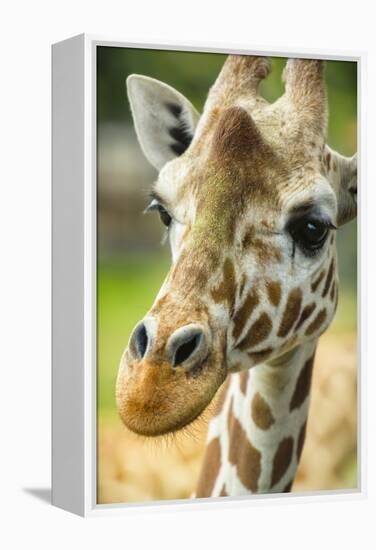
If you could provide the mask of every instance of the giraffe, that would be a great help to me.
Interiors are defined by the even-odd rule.
[[[271,72],[270,60],[264,57],[230,55],[210,91],[201,116],[184,96],[166,84],[145,76],[131,75],[126,82],[137,137],[145,155],[159,173],[152,190],[148,210],[157,211],[167,231],[172,253],[172,266],[149,312],[135,327],[120,361],[116,387],[117,408],[124,424],[132,431],[148,437],[179,431],[201,415],[218,394],[215,412],[208,429],[207,447],[195,494],[197,498],[290,491],[304,443],[308,411],[311,377],[317,341],[334,317],[338,299],[338,278],[335,239],[336,229],[356,216],[357,157],[344,157],[326,145],[327,103],[323,61],[289,58],[283,73],[285,93],[273,103],[268,103],[258,92],[259,83]]]

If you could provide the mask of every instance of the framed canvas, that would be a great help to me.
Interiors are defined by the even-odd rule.
[[[132,44],[80,35],[52,46],[52,153],[53,261],[52,500],[55,505],[84,516],[140,507],[246,506],[303,499],[355,498],[365,492],[364,451],[362,337],[361,332],[363,273],[359,268],[363,241],[360,192],[363,173],[363,135],[364,55],[321,51],[269,51],[247,46],[174,44]]]

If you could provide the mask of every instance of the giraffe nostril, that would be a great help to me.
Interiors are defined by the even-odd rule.
[[[167,351],[172,367],[176,367],[182,365],[186,369],[190,369],[203,361],[208,354],[210,343],[210,335],[205,327],[193,323],[181,327],[172,334],[167,344]]]
[[[148,345],[149,339],[145,325],[142,321],[136,328],[133,334],[132,339],[133,349],[135,349],[139,358],[142,359],[146,352]]]
[[[181,344],[176,349],[173,361],[173,367],[180,365],[190,357],[198,347],[201,339],[201,334],[197,333],[198,334],[193,334],[190,338]]]

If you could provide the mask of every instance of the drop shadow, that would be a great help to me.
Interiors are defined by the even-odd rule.
[[[46,503],[51,504],[52,496],[51,488],[23,488],[23,491],[28,494]]]

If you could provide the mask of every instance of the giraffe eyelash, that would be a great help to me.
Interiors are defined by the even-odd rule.
[[[146,209],[145,212],[157,211],[163,224],[168,228],[169,228],[173,220],[173,218],[167,209],[160,203],[155,199],[154,199]]]
[[[154,198],[150,203],[144,210],[143,213],[149,213],[158,210],[161,205],[161,204],[158,200]]]
[[[153,199],[153,201],[145,208],[143,212],[144,214],[148,214],[155,211],[159,211],[160,206],[162,206],[155,200],[157,199]],[[164,246],[168,239],[169,231],[169,227],[167,227],[164,231],[160,242],[161,246]]]

